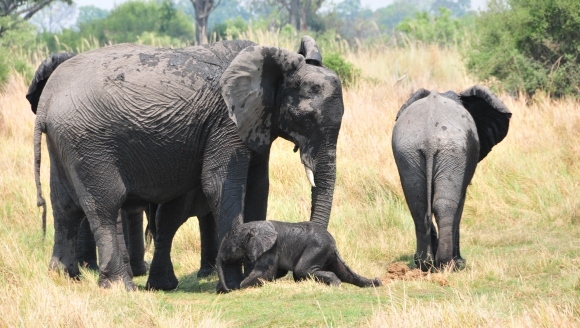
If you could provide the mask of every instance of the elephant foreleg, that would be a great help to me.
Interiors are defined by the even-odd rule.
[[[256,286],[260,286],[262,283],[262,281],[273,281],[276,277],[278,270],[278,255],[272,255],[264,254],[258,260],[253,267],[252,271],[247,276],[240,284],[240,288],[246,288]]]

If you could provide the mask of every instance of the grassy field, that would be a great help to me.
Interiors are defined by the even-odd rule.
[[[177,233],[173,254],[175,269],[181,283],[175,292],[126,292],[118,286],[108,290],[98,288],[95,274],[86,271],[79,283],[47,271],[52,248],[53,228],[50,215],[47,238],[42,240],[40,212],[35,205],[32,136],[34,117],[24,97],[28,82],[15,74],[0,95],[0,288],[0,326],[47,327],[123,326],[218,327],[324,326],[415,327],[576,327],[580,325],[580,119],[579,102],[574,100],[553,100],[541,94],[528,101],[499,95],[513,113],[509,134],[479,166],[469,189],[461,229],[462,252],[468,267],[460,272],[446,272],[421,277],[405,276],[392,280],[386,269],[395,263],[411,265],[415,245],[414,226],[404,200],[390,145],[396,112],[412,91],[420,87],[458,92],[476,83],[463,69],[461,57],[456,51],[426,46],[397,49],[377,46],[358,51],[346,49],[346,57],[363,72],[360,81],[344,92],[345,111],[338,147],[337,180],[330,230],[344,259],[356,271],[365,276],[383,278],[384,287],[363,289],[349,285],[333,288],[310,281],[298,283],[286,278],[259,288],[222,295],[215,295],[216,276],[198,280],[200,244],[196,219],[192,218]],[[268,218],[287,221],[301,221],[308,219],[310,202],[309,187],[298,155],[292,152],[292,144],[280,139],[274,143],[271,161],[271,194]],[[42,182],[47,196],[49,174],[48,155],[43,142]],[[294,49],[296,45],[275,41],[271,43]],[[142,288],[147,278],[136,278],[136,283]],[[248,36],[263,44],[260,34]]]

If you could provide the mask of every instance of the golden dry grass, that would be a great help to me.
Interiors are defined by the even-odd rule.
[[[34,117],[25,99],[27,82],[15,74],[0,96],[0,279],[0,326],[50,327],[139,326],[350,326],[395,327],[443,326],[458,327],[572,327],[580,325],[580,254],[580,165],[580,113],[576,99],[552,100],[540,94],[530,102],[499,95],[513,113],[509,134],[479,166],[469,189],[462,226],[462,252],[467,261],[467,269],[460,272],[443,272],[447,284],[440,285],[428,279],[385,281],[386,285],[376,289],[360,289],[350,286],[331,288],[310,281],[297,284],[287,278],[256,289],[221,295],[213,294],[216,277],[199,280],[194,277],[199,264],[199,236],[196,219],[190,219],[178,232],[174,245],[173,259],[181,285],[176,292],[126,292],[119,288],[105,290],[97,288],[95,275],[87,272],[79,283],[47,272],[53,234],[51,217],[46,241],[42,242],[39,212],[36,205],[33,171],[32,131]],[[412,45],[404,49],[376,47],[358,51],[346,49],[346,57],[363,71],[361,80],[344,92],[345,112],[338,146],[337,181],[330,230],[334,236],[343,257],[354,270],[366,276],[386,277],[386,267],[393,262],[410,263],[415,246],[414,227],[403,198],[390,144],[395,115],[401,105],[416,88],[460,91],[477,83],[465,73],[458,51],[434,47]],[[271,161],[271,191],[269,219],[299,221],[308,219],[310,203],[309,186],[299,159],[288,142],[278,139],[273,146]],[[256,33],[252,40],[294,49],[297,44]],[[43,191],[48,195],[48,155],[44,149],[42,171]],[[136,278],[137,285],[144,285],[145,278]]]

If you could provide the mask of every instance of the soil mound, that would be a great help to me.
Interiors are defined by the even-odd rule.
[[[449,284],[448,281],[443,274],[437,273],[424,272],[417,268],[411,269],[407,264],[400,262],[396,262],[394,263],[390,263],[387,267],[387,272],[385,277],[385,281],[402,280],[424,280],[433,282],[438,284],[441,286],[446,286]]]

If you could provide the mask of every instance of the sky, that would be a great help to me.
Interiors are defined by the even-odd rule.
[[[79,6],[84,6],[93,5],[101,8],[110,10],[116,5],[125,2],[125,0],[73,0]],[[361,0],[362,7],[367,7],[373,10],[378,8],[383,7],[395,1],[396,0]],[[484,5],[487,0],[471,0],[473,10],[474,9],[483,9]],[[340,0],[334,0],[334,2],[340,2]]]

